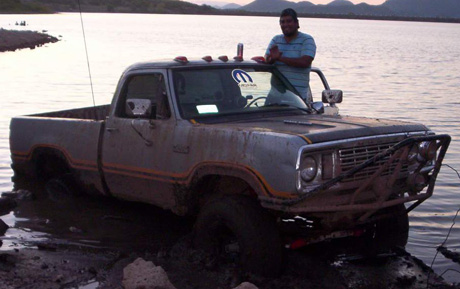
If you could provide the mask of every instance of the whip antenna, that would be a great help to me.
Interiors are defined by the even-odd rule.
[[[87,48],[86,39],[83,21],[82,12],[80,1],[81,0],[78,0],[79,9],[82,29],[84,41],[85,50],[86,54],[87,64],[90,82],[91,89],[93,102],[93,106],[97,106],[95,104],[94,90],[93,89],[92,79],[90,67],[88,52]]]

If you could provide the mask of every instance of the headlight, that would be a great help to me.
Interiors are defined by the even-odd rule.
[[[317,173],[318,166],[316,160],[312,157],[308,156],[303,159],[302,166],[300,173],[301,178],[304,182],[308,182],[312,181],[315,177]]]
[[[434,160],[436,157],[437,150],[437,146],[436,142],[425,141],[414,145],[411,149],[408,154],[408,159],[409,163],[413,163],[417,162],[422,163]]]
[[[419,155],[419,161],[421,162],[434,160],[436,156],[437,147],[436,142],[424,141],[425,142],[421,142],[418,147]]]

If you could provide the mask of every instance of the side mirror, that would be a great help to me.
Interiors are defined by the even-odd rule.
[[[333,104],[337,103],[341,103],[343,98],[343,94],[342,90],[324,90],[322,93],[322,102],[325,103]]]
[[[130,117],[149,118],[151,116],[152,110],[152,105],[151,100],[147,99],[128,99],[126,102],[125,112],[128,117]]]

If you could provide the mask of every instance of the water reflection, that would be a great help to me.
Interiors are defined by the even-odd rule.
[[[59,243],[77,243],[83,245],[104,248],[110,248],[136,250],[150,249],[157,250],[161,247],[167,247],[174,243],[178,238],[188,233],[191,227],[190,222],[171,213],[146,204],[133,203],[107,198],[90,197],[83,195],[64,198],[50,198],[50,193],[41,182],[19,179],[14,181],[14,190],[26,190],[32,192],[34,200],[23,200],[13,212],[15,218],[14,224],[9,224],[12,228],[8,229],[4,242],[3,250],[13,247],[30,246],[35,243],[50,240]]]

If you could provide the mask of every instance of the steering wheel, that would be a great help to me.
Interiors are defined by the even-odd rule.
[[[248,108],[249,107],[253,104],[257,102],[258,100],[263,99],[267,99],[267,97],[261,96],[263,97],[258,97],[249,102],[244,108]],[[258,107],[257,103],[256,106]]]

